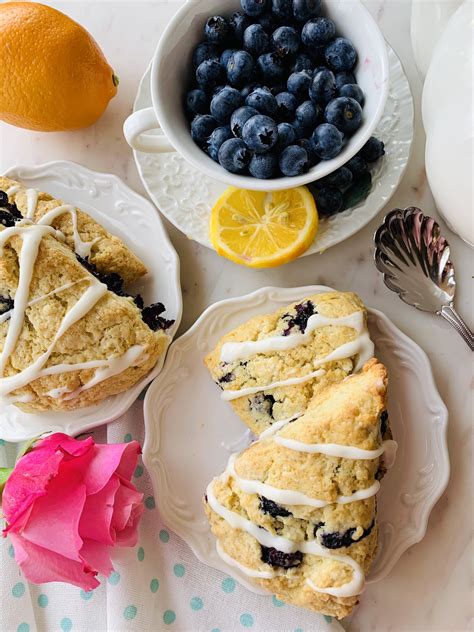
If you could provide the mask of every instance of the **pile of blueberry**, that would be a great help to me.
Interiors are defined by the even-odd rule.
[[[365,199],[371,190],[372,182],[368,164],[375,162],[384,155],[385,151],[383,142],[371,136],[367,142],[358,153],[343,166],[326,176],[308,185],[315,200],[319,216],[330,216],[355,206]]]
[[[332,159],[340,153],[345,142],[361,125],[364,96],[352,72],[357,60],[356,50],[348,39],[337,36],[334,21],[321,15],[321,0],[241,0],[242,11],[236,12],[228,19],[220,15],[209,17],[204,27],[204,40],[194,49],[192,61],[195,72],[195,81],[185,97],[185,109],[190,121],[192,138],[210,157],[231,172],[262,178],[300,175],[321,160]]]

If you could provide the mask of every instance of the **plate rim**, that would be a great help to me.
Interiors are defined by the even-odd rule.
[[[439,415],[439,430],[436,431],[443,467],[435,490],[426,497],[425,503],[415,529],[407,530],[404,539],[399,542],[387,564],[374,579],[368,577],[367,584],[379,581],[388,576],[403,555],[409,548],[423,539],[427,531],[429,518],[436,504],[446,489],[450,478],[450,464],[447,440],[448,410],[438,390],[429,358],[423,349],[411,338],[396,326],[381,310],[367,307],[368,314],[377,318],[416,352],[426,371],[424,375],[427,390],[435,397],[436,410]],[[161,487],[153,462],[160,462],[159,449],[162,431],[159,423],[155,423],[153,411],[153,402],[160,391],[161,372],[153,381],[147,391],[143,405],[145,432],[145,439],[143,447],[143,461],[150,475],[155,496],[162,497],[165,492]],[[336,291],[332,288],[321,284],[311,286],[287,287],[265,286],[246,294],[217,301],[206,308],[189,329],[172,343],[166,360],[168,364],[172,361],[175,351],[198,331],[203,323],[212,312],[223,307],[275,292],[288,291],[297,292],[303,296],[324,291]],[[208,566],[230,574],[246,588],[259,594],[264,594],[268,592],[247,581],[231,567],[223,563],[222,568],[213,565],[187,536],[187,532],[183,530],[170,517],[167,507],[159,506],[162,519],[167,526],[186,542],[198,560]],[[152,448],[153,443],[158,447],[155,453]]]
[[[352,227],[343,238],[334,240],[328,245],[319,247],[313,251],[312,246],[298,257],[297,259],[315,254],[323,254],[327,250],[344,242],[352,237],[374,220],[381,211],[390,201],[399,187],[409,165],[413,152],[415,129],[415,105],[413,93],[409,79],[402,61],[397,53],[390,44],[386,41],[390,69],[392,65],[391,56],[400,67],[403,78],[406,83],[410,111],[409,116],[404,117],[405,124],[410,126],[410,140],[405,163],[402,169],[398,171],[398,176],[394,184],[391,188],[382,206],[377,206],[377,210],[366,220],[360,225]],[[179,226],[175,217],[163,211],[149,184],[139,160],[139,154],[144,153],[133,149],[134,162],[141,182],[152,202],[163,216],[181,233],[197,243],[212,251],[216,252],[211,243],[189,235]],[[150,81],[153,62],[153,57],[146,68],[140,80],[133,104],[133,112],[139,109],[138,103],[141,97],[145,83]],[[369,194],[362,204],[363,207],[371,197],[377,193],[377,187],[373,187]],[[180,152],[173,151],[169,153],[175,154]]]
[[[74,161],[59,159],[33,165],[15,163],[2,171],[1,175],[15,179],[22,179],[18,174],[22,172],[33,175],[42,171],[51,173],[57,168],[70,170],[84,174],[88,178],[103,178],[112,182],[117,190],[121,190],[130,198],[136,201],[137,205],[147,209],[146,213],[156,221],[156,227],[160,233],[160,242],[170,259],[170,263],[174,272],[173,276],[170,280],[170,286],[174,288],[174,293],[176,297],[176,313],[175,322],[169,331],[170,340],[163,355],[159,357],[155,365],[146,376],[136,384],[119,395],[124,395],[124,401],[120,409],[111,416],[84,423],[75,423],[76,419],[63,424],[63,432],[75,435],[89,431],[95,428],[112,422],[124,414],[138,398],[140,394],[159,374],[163,367],[168,351],[181,322],[183,311],[183,302],[180,278],[180,260],[167,232],[162,219],[153,203],[148,199],[133,189],[116,174],[94,170]],[[26,430],[23,435],[0,431],[2,438],[8,442],[16,443],[36,437],[37,433]],[[95,406],[77,409],[81,412],[95,410],[99,413],[101,402]],[[55,412],[45,411],[44,415],[50,415],[54,420]],[[88,194],[92,201],[91,207],[94,207],[94,199]],[[56,427],[52,432],[61,431]],[[27,417],[29,413],[21,413]],[[1,404],[0,411],[5,406]]]

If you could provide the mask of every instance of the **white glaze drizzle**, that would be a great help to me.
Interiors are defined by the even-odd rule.
[[[97,239],[87,242],[82,241],[78,230],[77,211],[72,205],[64,204],[66,205],[61,205],[52,209],[39,218],[37,222],[38,225],[51,225],[54,220],[61,215],[70,212],[73,229],[73,235],[75,252],[80,256],[84,258],[89,256],[92,246],[96,243]]]
[[[337,596],[353,596],[361,593],[365,583],[365,576],[360,566],[349,556],[335,554],[321,546],[317,541],[294,542],[281,536],[275,536],[235,512],[229,510],[217,501],[212,489],[214,482],[213,480],[206,489],[207,500],[212,510],[227,522],[235,529],[239,529],[248,533],[252,536],[262,545],[266,547],[274,548],[285,553],[293,553],[299,551],[303,553],[333,559],[351,567],[353,571],[353,576],[350,582],[337,587],[319,588],[310,580],[306,580],[308,584],[313,590]],[[246,567],[242,567],[243,572],[246,572]]]
[[[300,412],[293,415],[292,417],[285,419],[273,422],[269,428],[268,428],[260,434],[260,439],[264,439],[272,436],[289,423],[301,417],[304,413]]]
[[[26,189],[27,205],[27,211],[26,218],[33,220],[35,212],[37,206],[39,191],[33,188],[28,188],[30,189]]]
[[[363,312],[359,311],[340,318],[331,318],[317,314],[313,314],[308,320],[304,333],[297,333],[286,336],[281,335],[269,337],[254,341],[234,342],[230,342],[222,344],[220,359],[223,362],[229,363],[238,360],[245,359],[260,353],[266,353],[278,351],[285,351],[310,342],[314,331],[319,328],[330,325],[345,326],[353,328],[359,334],[363,331],[365,321]]]
[[[386,451],[396,451],[397,443],[391,439],[383,442],[381,447],[375,450],[367,450],[351,446],[336,444],[325,443],[321,444],[310,444],[298,441],[294,439],[286,438],[276,435],[274,441],[277,443],[289,449],[301,452],[322,454],[332,457],[337,457],[355,460],[372,460],[380,457]]]
[[[21,188],[21,185],[16,185],[16,184],[11,186],[4,192],[9,196],[16,194]]]
[[[243,479],[235,472],[235,461],[238,456],[237,454],[230,456],[225,473],[233,478],[241,490],[248,494],[257,494],[265,497],[279,504],[288,505],[304,505],[318,508],[322,508],[332,504],[347,504],[353,502],[367,499],[377,494],[380,488],[380,484],[377,480],[369,487],[359,490],[348,496],[338,496],[334,501],[327,501],[310,497],[300,492],[278,488],[267,484],[257,480]]]
[[[59,388],[54,388],[47,392],[46,395],[52,398],[58,399],[62,397],[65,394],[73,392],[67,387],[57,387]]]
[[[60,293],[65,290],[70,288],[85,281],[89,281],[89,277],[84,277],[76,281],[67,283],[59,287],[44,295],[38,297],[28,302],[27,307],[30,307],[44,300],[49,297]],[[10,310],[0,315],[0,323],[1,323],[9,319],[13,310]]]
[[[225,552],[219,541],[216,541],[216,551],[219,556],[225,562],[230,566],[237,568],[241,571],[248,576],[256,578],[266,579],[270,579],[274,577],[278,574],[283,575],[283,573],[277,573],[274,571],[259,571],[255,569],[250,568],[241,564]]]
[[[323,376],[326,372],[322,369],[318,369],[303,376],[285,379],[286,380],[276,381],[266,385],[251,387],[235,390],[226,390],[221,392],[221,398],[225,401],[231,401],[244,396],[281,387],[289,386],[306,382],[317,377]]]

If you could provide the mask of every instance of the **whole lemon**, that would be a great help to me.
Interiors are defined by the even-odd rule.
[[[83,27],[62,13],[48,6],[31,2],[0,2],[0,119],[15,126],[40,131],[62,131],[79,129],[91,125],[102,115],[110,100],[116,95],[118,81],[97,43]]]

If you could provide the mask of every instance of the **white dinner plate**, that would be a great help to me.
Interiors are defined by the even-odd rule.
[[[302,256],[320,252],[347,239],[370,222],[387,203],[396,190],[407,167],[414,130],[414,106],[409,84],[400,61],[393,50],[388,46],[390,70],[390,88],[384,113],[374,133],[379,139],[385,142],[386,155],[372,167],[372,188],[368,197],[360,204],[330,218],[321,220],[315,240],[311,246]],[[188,237],[212,249],[209,237],[209,220],[212,207],[227,185],[210,178],[192,166],[176,152],[157,154],[149,154],[135,151],[134,156],[141,179],[150,197],[167,219]],[[134,105],[134,111],[151,106],[150,83],[150,66],[142,78]]]
[[[221,301],[209,307],[188,331],[171,345],[163,371],[148,389],[144,406],[146,435],[144,461],[151,475],[161,514],[167,526],[185,540],[201,561],[230,575],[254,592],[262,592],[234,567],[230,567],[216,554],[215,541],[204,513],[202,498],[209,480],[223,472],[230,453],[244,448],[248,443],[249,432],[227,402],[220,399],[220,392],[203,364],[204,357],[224,334],[253,316],[270,312],[314,293],[331,290],[323,285],[297,288],[264,288],[245,296]],[[418,345],[397,329],[383,313],[369,309],[369,330],[375,344],[377,357],[387,366],[389,373],[388,411],[393,435],[399,445],[396,463],[383,479],[378,499],[378,515],[380,534],[378,554],[368,578],[369,582],[380,580],[388,574],[404,551],[424,537],[430,511],[446,487],[449,477],[449,462],[446,436],[447,410],[435,386],[428,358]]]
[[[171,337],[176,333],[182,314],[182,302],[179,272],[179,260],[163,226],[161,219],[151,203],[133,191],[116,176],[92,171],[78,164],[66,161],[56,161],[32,167],[18,166],[10,168],[4,175],[18,180],[28,187],[37,188],[78,207],[87,212],[109,231],[123,240],[144,262],[149,272],[143,279],[130,287],[131,291],[142,293],[146,305],[160,300],[166,307],[165,317],[176,321],[168,332]],[[151,372],[126,392],[110,397],[95,406],[67,412],[51,412],[28,414],[13,405],[0,404],[0,438],[14,442],[23,441],[49,431],[57,431],[76,435],[99,425],[113,421],[127,411],[146,385],[159,374],[164,362],[164,353]]]

